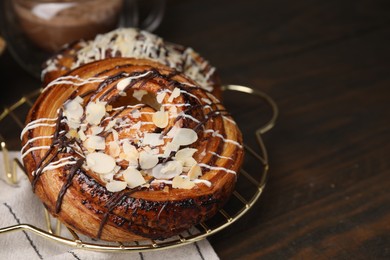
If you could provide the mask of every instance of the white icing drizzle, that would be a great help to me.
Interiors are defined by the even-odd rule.
[[[222,116],[224,120],[225,120],[235,125],[236,125],[236,122],[232,119],[226,116]]]
[[[51,136],[38,136],[28,140],[25,145],[21,148],[21,152],[23,153],[23,152],[29,144],[37,140],[44,139],[49,139],[53,138],[53,135],[49,135]]]
[[[200,183],[202,183],[209,187],[211,187],[212,183],[210,181],[202,179],[194,179],[193,182],[197,184]]]
[[[170,180],[158,179],[154,179],[151,183],[151,184],[162,183],[171,185],[172,183],[172,181]]]
[[[26,132],[32,129],[39,127],[52,127],[56,126],[56,123],[52,124],[46,123],[38,123],[33,125],[27,126],[22,130],[21,137],[22,138]]]
[[[56,118],[39,118],[37,119],[32,121],[28,123],[22,131],[20,137],[21,140],[22,138],[27,131],[36,127],[38,127],[37,124],[42,122],[49,121],[49,122],[54,121],[54,122],[58,119]],[[47,124],[43,124],[45,125],[39,125],[42,126],[51,126]]]
[[[204,130],[204,133],[212,133],[212,135],[220,138],[226,143],[230,143],[235,145],[239,147],[240,148],[242,148],[242,145],[236,141],[235,140],[227,139],[222,135],[218,133],[218,131],[211,129],[208,129]]]
[[[63,76],[59,77],[52,81],[44,88],[42,92],[44,92],[51,87],[55,85],[66,84],[78,86],[80,86],[92,83],[99,83],[104,81],[107,77],[108,76],[98,77],[92,77],[85,79],[78,77],[80,76],[75,76],[69,75],[67,76]]]
[[[50,146],[36,146],[38,147],[33,147],[29,148],[26,152],[23,153],[21,157],[22,159],[28,154],[33,151],[37,150],[50,149]]]
[[[58,160],[50,163],[45,167],[43,169],[42,168],[38,168],[37,172],[39,172],[42,169],[42,171],[42,173],[47,171],[50,170],[56,169],[62,167],[66,165],[71,165],[76,164],[77,161],[71,161],[70,159],[74,158],[72,157],[74,156],[67,156],[69,157],[65,157]],[[34,170],[33,175],[35,175],[35,171]]]
[[[134,79],[140,79],[145,77],[151,73],[152,73],[152,71],[148,71],[144,73],[139,75],[128,77],[121,79],[121,81],[118,82],[117,85],[118,90],[123,91],[125,87],[131,83]],[[126,82],[126,84],[122,86],[119,84],[123,81],[122,80],[125,80]]]
[[[218,157],[218,158],[230,160],[234,160],[233,159],[229,157],[223,156],[212,151],[208,151],[209,153],[214,155]]]
[[[202,183],[209,187],[213,186],[212,185],[212,183],[210,181],[202,179],[193,179],[195,180],[191,180],[196,184]],[[170,185],[172,185],[172,181],[170,180],[158,179],[156,179],[152,181],[151,184],[157,184],[162,183]],[[182,176],[185,178],[188,176]]]
[[[194,98],[200,102],[199,98],[196,96],[184,90],[180,90],[180,94],[181,93],[185,94]]]
[[[183,112],[179,113],[176,117],[176,115],[172,116],[169,117],[171,118],[175,118],[179,116],[185,118],[187,118],[197,123],[200,123],[200,121],[192,116]]]
[[[168,103],[170,104],[162,104],[163,107],[188,107],[192,105],[188,103],[186,103],[174,104]]]
[[[219,171],[219,170],[227,172],[227,173],[236,174],[236,172],[234,171],[223,167],[211,166],[207,164],[201,163],[197,164],[201,167],[202,167],[206,168],[210,170],[214,170]]]

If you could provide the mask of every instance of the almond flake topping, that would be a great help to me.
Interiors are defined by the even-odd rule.
[[[198,149],[192,148],[186,148],[179,150],[175,155],[175,159],[180,161],[184,161],[188,158],[192,158],[194,154],[197,150]]]
[[[117,120],[115,119],[110,121],[109,122],[105,128],[104,131],[108,131],[109,130],[114,126],[115,126]]]
[[[159,92],[156,97],[157,102],[161,104],[162,104],[163,101],[166,95],[166,92]]]
[[[99,174],[106,174],[111,173],[114,169],[116,165],[115,159],[112,157],[104,153],[98,152],[95,152],[87,154],[86,158],[87,166],[88,167],[93,171]]]
[[[78,132],[79,137],[81,141],[85,141],[87,138],[83,130],[81,128]]]
[[[164,140],[161,138],[161,134],[157,133],[145,133],[144,136],[142,144],[144,145],[157,146],[164,144]]]
[[[169,115],[168,112],[162,111],[158,111],[153,114],[152,120],[155,125],[160,128],[165,128],[168,124]]]
[[[106,104],[106,102],[101,102],[98,100],[95,102],[89,102],[86,108],[86,120],[89,124],[94,125],[98,125],[101,121],[106,112],[105,106]]]
[[[113,181],[108,182],[106,185],[107,190],[111,192],[118,192],[124,190],[127,186],[127,182],[121,181],[111,180]]]
[[[165,148],[164,152],[163,157],[166,158],[170,156],[171,152],[175,152],[179,149],[179,145],[174,144],[171,142],[170,142],[163,148]]]
[[[117,83],[117,88],[119,91],[123,91],[130,83],[132,80],[132,78],[128,77],[130,78],[125,78],[121,80]]]
[[[64,116],[66,116],[68,120],[68,124],[73,128],[77,128],[79,126],[81,118],[83,115],[84,111],[82,106],[81,105],[80,99],[76,98],[75,99],[68,101],[64,106],[64,112],[63,110]]]
[[[195,185],[195,183],[191,181],[187,178],[184,176],[177,176],[173,178],[172,183],[172,188],[190,189],[192,189]]]
[[[196,132],[192,129],[188,128],[182,128],[178,129],[174,137],[173,138],[172,143],[179,145],[186,146],[184,145],[189,145],[197,141],[198,137]]]
[[[120,158],[125,160],[128,161],[131,166],[133,166],[138,167],[138,163],[139,153],[135,146],[131,145],[129,141],[127,140],[123,143],[122,147],[123,149],[123,153],[120,154]]]
[[[100,134],[103,130],[105,128],[97,126],[92,126],[91,129],[91,135],[96,135]]]
[[[170,179],[181,174],[183,172],[183,168],[182,164],[178,161],[170,161],[168,162],[163,164],[159,164],[155,167],[152,170],[152,174],[155,178],[160,179]]]
[[[153,154],[151,154],[145,151],[141,151],[139,154],[139,163],[141,168],[145,170],[150,169],[156,166],[158,162],[158,156]]]
[[[146,182],[140,171],[137,170],[137,169],[130,167],[123,171],[123,175],[124,179],[130,188],[134,188],[143,184]]]
[[[103,137],[99,136],[90,136],[84,141],[84,145],[87,149],[104,150],[105,148],[105,140]]]
[[[133,97],[137,99],[139,101],[141,101],[143,96],[148,93],[146,90],[135,90],[133,94]]]
[[[141,116],[141,112],[137,109],[135,109],[131,111],[131,114],[133,118],[139,118]]]
[[[109,142],[109,154],[114,157],[118,157],[120,153],[120,147],[118,143],[119,142],[114,141],[110,141],[112,142]]]
[[[201,175],[202,177],[202,171],[199,165],[195,164],[194,164],[189,171],[187,176],[191,179],[190,180],[198,179]]]
[[[176,87],[173,91],[168,99],[168,102],[172,102],[176,97],[180,96],[180,89]]]

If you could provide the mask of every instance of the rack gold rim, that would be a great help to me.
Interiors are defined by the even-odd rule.
[[[272,108],[272,115],[269,121],[255,131],[255,136],[260,149],[261,155],[257,154],[249,145],[244,144],[244,150],[261,163],[262,170],[259,181],[244,169],[240,169],[240,176],[245,178],[250,182],[257,187],[255,192],[249,200],[246,199],[235,189],[232,195],[244,205],[232,216],[223,208],[219,210],[219,214],[223,216],[225,221],[215,227],[210,228],[205,222],[200,223],[199,228],[199,233],[186,235],[177,235],[178,239],[159,241],[149,240],[141,241],[147,243],[137,243],[129,245],[118,242],[110,244],[100,240],[95,243],[82,241],[75,231],[68,228],[72,238],[63,237],[60,235],[61,223],[57,221],[55,233],[51,227],[51,217],[45,209],[45,216],[47,231],[30,224],[21,224],[0,228],[0,235],[7,233],[19,231],[27,231],[50,240],[69,246],[87,250],[109,252],[139,252],[172,248],[194,243],[214,234],[224,229],[234,223],[244,215],[256,202],[260,197],[263,192],[267,181],[269,168],[267,151],[262,139],[262,135],[272,129],[276,122],[279,113],[278,108],[274,100],[264,92],[246,86],[238,85],[223,85],[223,91],[234,91],[244,93],[258,97],[267,103]],[[14,159],[11,167],[9,160],[9,152],[6,144],[6,140],[0,135],[0,147],[3,153],[4,167],[7,181],[12,185],[17,183],[17,167],[23,170],[23,166],[18,159]],[[25,104],[32,106],[32,99],[36,97],[42,90],[38,90],[23,97],[11,106],[5,109],[0,115],[0,122],[9,115],[16,121],[20,121],[13,111]]]

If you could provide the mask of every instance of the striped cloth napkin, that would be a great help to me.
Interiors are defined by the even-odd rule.
[[[194,243],[174,248],[162,250],[143,252],[133,252],[113,253],[95,252],[71,247],[46,239],[28,231],[15,231],[17,232],[4,233],[0,234],[0,259],[26,259],[30,260],[39,259],[114,259],[139,259],[144,260],[151,259],[155,260],[160,259],[184,259],[188,260],[197,259],[219,259],[209,242],[205,239]],[[22,172],[18,172],[19,182],[17,186],[11,186],[5,181],[4,164],[2,155],[0,152],[0,229],[6,227],[19,224],[31,224],[46,231],[43,205],[39,200],[32,192],[30,183]],[[11,159],[21,155],[17,152],[10,152]],[[67,232],[65,228],[61,230]]]

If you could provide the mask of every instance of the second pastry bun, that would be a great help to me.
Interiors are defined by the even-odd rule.
[[[62,49],[59,53],[46,61],[42,73],[42,80],[46,84],[83,64],[108,58],[117,57],[140,58],[153,60],[183,73],[188,77],[197,82],[201,88],[213,93],[216,97],[221,98],[221,84],[215,68],[210,65],[209,62],[191,48],[165,41],[160,37],[152,33],[134,28],[120,28],[113,31],[103,34],[98,35],[92,40],[87,41],[81,40],[71,44]]]

